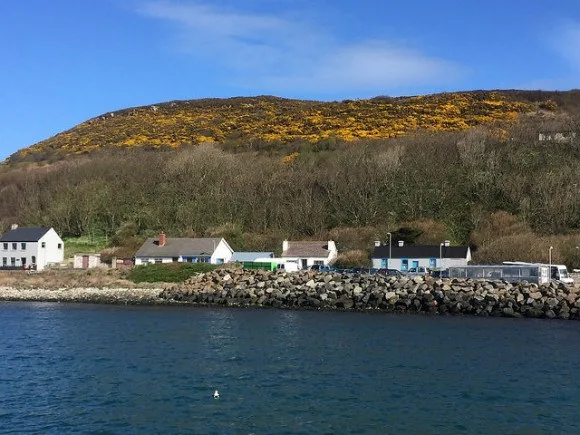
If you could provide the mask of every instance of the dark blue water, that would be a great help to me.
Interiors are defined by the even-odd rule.
[[[155,307],[132,307],[23,303],[0,303],[0,433],[76,434],[531,434],[580,434],[580,322],[569,321],[429,317],[381,314]],[[212,399],[214,389],[220,390],[220,399]]]

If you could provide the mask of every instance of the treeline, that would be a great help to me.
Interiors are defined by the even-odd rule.
[[[543,260],[545,243],[557,245],[553,259],[580,263],[577,235],[580,228],[580,137],[568,142],[540,142],[538,138],[539,120],[527,117],[516,125],[487,127],[452,133],[422,133],[394,139],[344,143],[331,148],[294,145],[292,149],[274,148],[259,152],[251,148],[235,153],[210,145],[162,151],[116,151],[62,161],[51,165],[5,167],[0,174],[0,222],[5,230],[12,223],[53,226],[64,236],[106,235],[116,245],[138,245],[142,237],[164,231],[171,236],[226,236],[235,249],[279,250],[282,238],[334,238],[343,250],[369,249],[374,239],[387,240],[387,233],[403,227],[417,228],[417,242],[438,243],[446,238],[458,243],[472,243],[483,261],[515,259]],[[550,128],[570,131],[578,125],[577,118],[550,120]],[[528,241],[519,244],[513,237]]]

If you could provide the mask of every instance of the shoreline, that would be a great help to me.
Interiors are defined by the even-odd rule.
[[[158,305],[205,307],[267,308],[316,311],[382,312],[387,313],[499,317],[517,317],[580,320],[580,288],[554,283],[542,286],[524,281],[516,283],[501,281],[476,281],[464,279],[399,278],[378,276],[330,273],[296,272],[291,273],[260,271],[219,269],[214,271],[194,276],[182,283],[176,284],[163,283],[128,286],[107,285],[86,287],[74,283],[68,287],[55,287],[51,289],[38,287],[0,286],[0,301],[60,302],[129,305]]]
[[[12,287],[0,287],[0,301],[13,302],[52,302],[75,303],[114,304],[137,305],[166,305],[171,303],[160,298],[163,288],[115,288],[79,287],[52,289],[34,288],[19,289]]]

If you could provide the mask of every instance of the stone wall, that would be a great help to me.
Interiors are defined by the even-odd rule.
[[[390,312],[545,318],[580,319],[580,295],[576,288],[554,283],[540,286],[529,282],[510,283],[503,281],[477,281],[461,279],[436,279],[383,277],[378,275],[365,275],[330,273],[298,272],[293,273],[221,269],[193,277],[184,283],[163,290],[160,295],[162,299],[178,303],[202,305],[219,305],[239,307],[269,307],[299,309],[346,310],[381,310]]]

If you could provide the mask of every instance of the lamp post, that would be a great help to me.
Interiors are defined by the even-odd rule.
[[[387,234],[389,237],[389,262],[388,267],[391,267],[391,263],[392,249],[392,236],[391,232],[388,232]]]
[[[442,267],[442,249],[444,245],[443,241],[441,244],[440,242],[440,252],[439,261],[440,259],[439,264],[439,268],[440,270],[444,269]]]
[[[550,246],[549,249],[549,273],[550,279],[551,281],[552,273],[551,265],[552,263],[552,254],[553,246]]]

